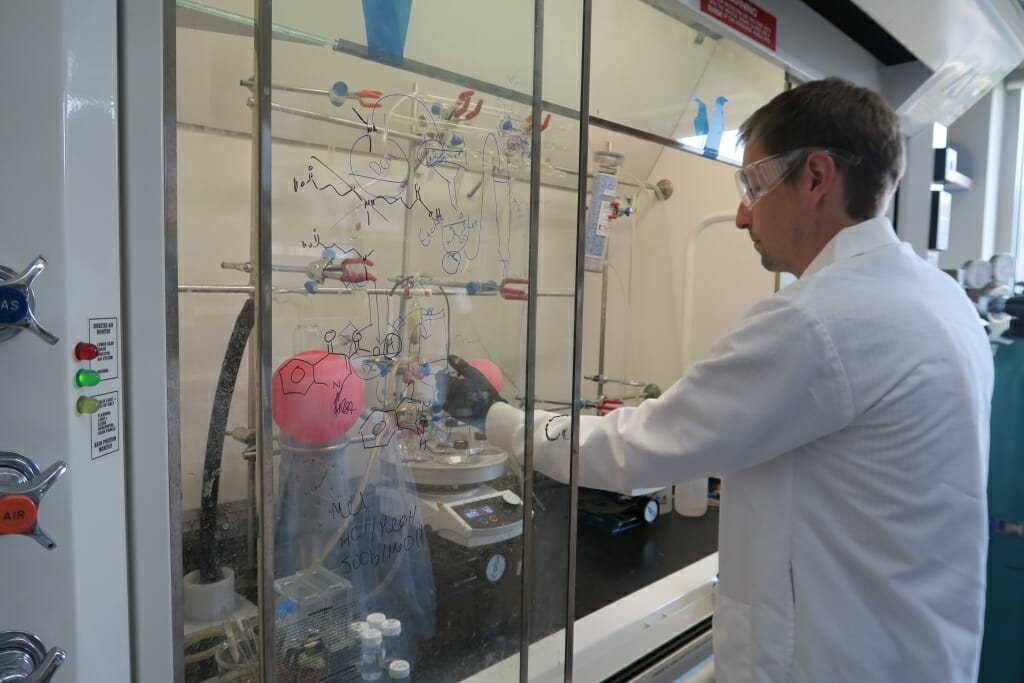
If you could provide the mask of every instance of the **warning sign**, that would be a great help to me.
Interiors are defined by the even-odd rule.
[[[719,21],[774,51],[776,47],[776,17],[753,3],[745,0],[700,0],[701,11],[715,18]]]
[[[99,410],[91,416],[91,434],[92,442],[91,459],[96,459],[119,451],[119,408],[118,391],[94,396],[92,397],[101,403]]]
[[[99,356],[91,362],[90,368],[100,374],[100,381],[118,378],[118,323],[117,318],[110,318],[96,318],[90,319],[89,341],[99,349]]]

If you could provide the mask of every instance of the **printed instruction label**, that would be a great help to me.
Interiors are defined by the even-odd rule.
[[[99,356],[90,362],[90,367],[100,375],[100,381],[118,378],[118,321],[116,317],[109,318],[91,318],[89,322],[89,342],[95,345],[99,350]]]
[[[776,17],[757,5],[747,0],[701,0],[700,5],[701,11],[708,15],[713,17],[744,35],[772,50],[776,50],[777,28],[777,22]]]
[[[115,391],[94,396],[92,397],[100,402],[100,409],[95,413],[91,415],[91,459],[94,460],[104,456],[119,452],[120,448],[119,434],[119,392]]]

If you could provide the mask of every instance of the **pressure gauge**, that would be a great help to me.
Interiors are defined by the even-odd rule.
[[[993,275],[993,265],[987,261],[977,259],[966,262],[963,267],[965,285],[971,289],[984,289],[991,282]]]
[[[506,570],[507,563],[503,555],[499,554],[495,554],[488,559],[485,569],[485,574],[488,581],[492,583],[496,583],[501,580]]]
[[[644,521],[649,524],[654,522],[658,518],[660,511],[660,506],[657,500],[651,499],[644,505],[643,513]]]
[[[1012,285],[1015,279],[1016,273],[1016,264],[1012,255],[1004,253],[994,255],[989,259],[992,269],[992,278],[997,284],[1008,285]]]

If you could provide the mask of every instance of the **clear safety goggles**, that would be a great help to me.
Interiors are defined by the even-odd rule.
[[[752,163],[736,171],[735,180],[741,200],[748,209],[752,209],[758,200],[774,189],[814,151],[823,151],[849,165],[859,164],[859,158],[843,150],[824,147],[804,147],[773,155]]]

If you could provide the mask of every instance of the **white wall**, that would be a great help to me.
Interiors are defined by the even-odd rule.
[[[605,375],[613,378],[636,379],[657,384],[664,390],[682,375],[681,318],[683,314],[685,248],[698,223],[711,214],[734,212],[738,202],[732,178],[734,167],[684,152],[663,151],[648,180],[670,179],[677,190],[669,200],[655,203],[649,191],[639,196],[638,218],[635,224],[622,218],[614,223],[610,242]],[[697,240],[693,348],[689,356],[693,363],[706,357],[713,343],[729,331],[752,304],[774,292],[774,276],[764,271],[746,233],[729,223],[713,225]],[[585,282],[584,375],[597,374],[601,275],[587,272]],[[609,383],[604,394],[615,397],[636,393],[635,389]],[[584,383],[584,396],[596,397],[596,384]],[[630,267],[631,242],[634,250]]]

